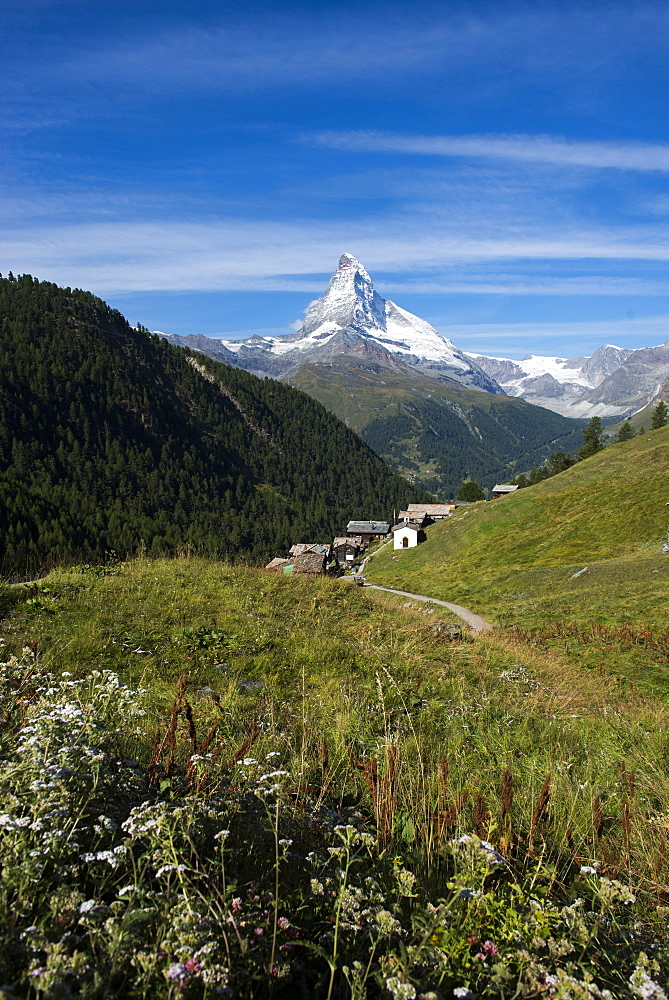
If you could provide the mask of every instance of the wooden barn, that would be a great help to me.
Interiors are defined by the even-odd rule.
[[[351,566],[360,552],[362,545],[361,540],[355,537],[338,537],[334,539],[332,548],[334,558],[339,566],[343,568],[347,566]]]
[[[509,494],[516,491],[519,487],[517,485],[503,484],[496,484],[492,490],[492,497],[493,499],[508,495]]]

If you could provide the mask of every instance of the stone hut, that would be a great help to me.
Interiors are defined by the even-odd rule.
[[[327,562],[326,554],[310,551],[297,555],[293,561],[293,574],[318,575],[326,574]]]

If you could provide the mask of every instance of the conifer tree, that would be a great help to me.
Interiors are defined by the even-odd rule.
[[[635,430],[629,421],[626,421],[620,425],[616,438],[616,442],[618,443],[631,440],[635,437]]]
[[[601,419],[596,416],[591,418],[587,426],[583,432],[583,444],[579,451],[579,458],[583,459],[587,458],[603,449],[603,445],[602,441],[603,435],[603,431]]]
[[[463,484],[457,494],[456,499],[460,501],[471,502],[475,502],[485,500],[485,495],[483,491],[477,483],[471,480],[467,480]]]
[[[667,404],[662,400],[660,400],[654,410],[652,415],[651,424],[651,429],[659,429],[667,424],[668,414]]]

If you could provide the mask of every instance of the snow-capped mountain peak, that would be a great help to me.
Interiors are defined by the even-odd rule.
[[[352,254],[344,253],[341,257],[336,271],[332,274],[326,292],[322,298],[312,303],[307,310],[303,326],[295,339],[313,334],[326,324],[334,324],[341,329],[355,325],[385,329],[384,301],[375,291],[371,277],[362,264]]]
[[[242,341],[218,341],[219,347],[235,364],[259,374],[287,377],[306,364],[323,361],[330,362],[338,356],[352,354],[357,357],[366,354],[378,363],[394,367],[400,364],[434,378],[449,378],[467,387],[504,395],[498,383],[427,322],[379,295],[366,268],[351,253],[343,253],[323,295],[308,306],[303,324],[295,333],[283,336],[262,338],[255,336]]]

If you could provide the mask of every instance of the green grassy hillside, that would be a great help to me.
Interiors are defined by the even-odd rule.
[[[669,581],[669,557],[661,555],[669,517],[669,426],[626,443],[614,445],[553,478],[496,501],[481,503],[427,529],[427,542],[416,549],[398,552],[387,549],[368,563],[367,575],[375,582],[460,603],[504,626],[518,626],[554,634],[551,645],[581,656],[576,624],[592,629],[587,656],[591,665],[626,664],[636,679],[658,682],[669,693],[669,663],[667,655],[649,651],[642,638],[597,634],[597,626],[652,628],[656,637],[667,630],[667,596]],[[623,655],[621,644],[630,647]]]
[[[586,422],[572,420],[514,398],[465,389],[449,379],[437,380],[406,370],[399,373],[373,361],[343,356],[332,362],[307,365],[288,381],[308,393],[360,434],[366,442],[398,472],[416,477],[428,488],[445,497],[453,496],[467,477],[488,488],[541,464],[551,453],[576,451],[582,442],[581,429]]]
[[[34,586],[0,589],[0,756],[0,935],[0,981],[11,996],[78,996],[83,1000],[236,997],[261,1000],[445,997],[607,997],[634,1000],[666,985],[669,773],[665,704],[603,677],[594,686],[580,668],[498,636],[453,644],[439,627],[440,610],[395,607],[392,599],[333,579],[295,579],[198,559],[144,560],[54,572]]]

